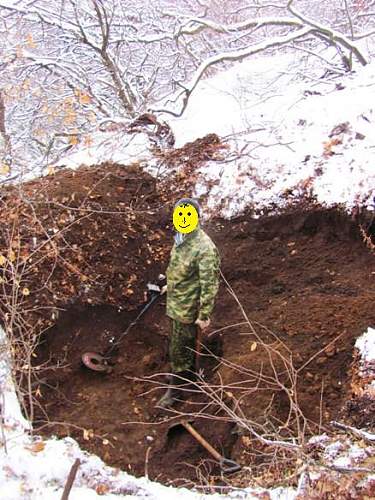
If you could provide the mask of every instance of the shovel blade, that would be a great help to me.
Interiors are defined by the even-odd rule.
[[[220,465],[221,469],[224,474],[229,474],[237,472],[241,470],[241,466],[234,461],[230,459],[223,457],[220,461]]]

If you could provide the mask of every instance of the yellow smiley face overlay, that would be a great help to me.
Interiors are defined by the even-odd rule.
[[[178,205],[174,210],[173,215],[173,223],[175,228],[178,232],[186,234],[191,232],[196,229],[199,221],[198,213],[196,209],[193,205],[189,204]]]

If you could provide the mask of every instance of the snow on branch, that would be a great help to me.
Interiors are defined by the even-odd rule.
[[[261,17],[247,20],[229,25],[219,24],[212,20],[194,17],[188,17],[187,19],[186,26],[180,28],[178,34],[181,35],[185,34],[190,35],[196,34],[207,28],[220,33],[230,33],[237,32],[253,28],[259,28],[265,26],[289,26],[300,27],[304,24],[297,19],[293,18],[283,17],[278,18],[272,17]]]
[[[343,46],[351,51],[356,57],[360,63],[364,66],[368,64],[366,59],[356,44],[351,41],[351,40],[341,33],[322,24],[318,22],[312,20],[308,18],[299,12],[292,6],[293,0],[289,0],[287,6],[288,10],[305,24],[312,27],[318,36],[322,37],[326,40],[334,44],[338,44]]]
[[[227,61],[240,61],[249,56],[266,50],[272,48],[287,44],[297,39],[304,37],[313,31],[310,27],[304,27],[285,36],[275,37],[265,40],[258,44],[247,47],[243,49],[228,52],[224,52],[210,57],[201,63],[190,83],[179,94],[177,98],[183,95],[183,107],[179,113],[163,109],[164,110],[153,110],[156,112],[164,112],[178,117],[182,115],[188,103],[189,98],[191,94],[208,68],[216,64]]]
[[[347,431],[351,433],[360,439],[362,439],[370,443],[375,443],[375,434],[366,431],[361,429],[358,429],[349,425],[334,421],[332,421],[331,424],[334,427]]]
[[[291,28],[293,30],[286,35],[268,38],[257,44],[229,52],[221,52],[202,61],[189,84],[185,85],[178,84],[184,89],[177,94],[175,101],[182,97],[182,106],[179,112],[164,109],[155,111],[164,112],[177,117],[181,116],[187,107],[190,96],[208,68],[218,63],[226,61],[238,61],[267,49],[284,45],[310,34],[329,43],[343,47],[351,52],[363,66],[368,62],[357,45],[342,33],[306,17],[292,7],[293,0],[288,0],[287,8],[294,17],[262,17],[249,19],[228,25],[219,23],[213,20],[200,17],[183,16],[173,12],[166,12],[166,15],[176,17],[181,20],[181,25],[176,34],[176,39],[183,35],[196,35],[204,30],[209,29],[221,34],[227,34],[253,30],[267,26]]]
[[[59,28],[68,31],[75,31],[78,27],[75,23],[70,20],[66,20],[62,21],[59,15],[57,21],[54,20],[54,14],[49,12],[47,16],[43,14],[38,10],[29,7],[26,9],[21,8],[13,2],[11,4],[5,0],[0,0],[0,7],[12,13],[17,13],[23,15],[25,19],[30,20],[39,20],[50,26]]]

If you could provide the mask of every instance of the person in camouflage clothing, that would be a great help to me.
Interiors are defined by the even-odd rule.
[[[186,379],[191,380],[194,374],[197,328],[204,330],[209,326],[210,320],[219,286],[219,271],[220,259],[218,251],[214,243],[200,226],[197,218],[197,227],[187,234],[177,232],[175,236],[175,242],[171,252],[170,260],[167,270],[167,283],[166,287],[167,297],[166,315],[171,318],[172,328],[169,346],[169,355],[172,374],[168,389],[159,401],[157,406],[166,407],[171,406],[177,399],[181,393],[178,387]],[[175,206],[175,210],[183,206],[193,206],[196,210],[199,218],[200,210],[197,201],[187,198],[178,201]]]

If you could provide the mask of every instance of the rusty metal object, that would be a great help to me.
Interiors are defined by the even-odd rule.
[[[109,367],[111,356],[123,339],[149,308],[161,295],[161,287],[153,284],[148,284],[148,289],[151,295],[150,299],[144,306],[137,316],[128,326],[125,331],[121,333],[116,341],[112,343],[105,353],[102,354],[94,352],[85,352],[81,357],[82,363],[88,368],[95,371],[111,373],[112,369],[110,365]]]
[[[108,360],[106,357],[94,352],[86,352],[81,357],[83,364],[88,368],[95,371],[101,372],[105,372],[109,373],[112,371],[112,367],[108,365]]]

